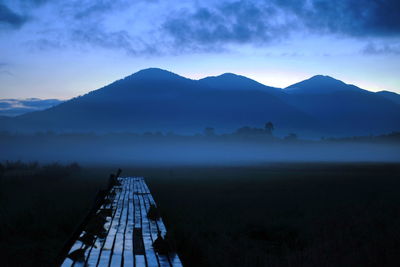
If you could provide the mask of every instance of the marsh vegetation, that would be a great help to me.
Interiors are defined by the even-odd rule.
[[[174,244],[185,266],[398,266],[400,246],[400,164],[312,163],[280,163],[247,166],[177,166],[156,168],[127,166],[123,168],[123,175],[145,176],[169,232],[170,240],[174,240]],[[0,243],[3,262],[8,266],[52,266],[60,250],[91,207],[98,190],[107,187],[108,174],[115,170],[115,166],[96,166],[60,165],[54,164],[45,166],[33,164],[34,168],[22,163],[18,166],[24,170],[9,169],[3,165],[0,192]]]

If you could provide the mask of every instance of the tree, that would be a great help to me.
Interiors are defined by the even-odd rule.
[[[204,135],[208,137],[213,136],[215,136],[215,129],[211,127],[208,127],[204,129]]]
[[[272,135],[274,128],[274,126],[272,122],[267,122],[265,125],[265,133],[268,135]]]

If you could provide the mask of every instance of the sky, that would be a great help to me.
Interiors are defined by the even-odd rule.
[[[328,75],[371,91],[387,90],[400,93],[400,0],[252,0],[244,1],[236,0],[202,1],[173,0],[0,0],[0,98],[53,98],[66,99],[87,93],[145,68],[159,67],[193,79],[230,72],[246,76],[269,86],[285,87],[318,74]]]

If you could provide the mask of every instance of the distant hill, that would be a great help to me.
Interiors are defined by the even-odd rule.
[[[400,121],[399,106],[387,99],[381,97],[377,94],[343,82],[327,76],[318,75],[306,80],[288,87],[283,90],[289,94],[285,98],[290,104],[298,108],[304,112],[313,116],[320,121],[324,123],[327,128],[330,135],[341,136],[379,134],[386,133],[400,129]]]
[[[265,122],[272,121],[275,125],[276,133],[284,135],[293,131],[302,137],[345,136],[379,134],[400,130],[400,106],[381,96],[326,76],[317,76],[284,89],[269,87],[243,76],[228,74],[197,80],[192,80],[164,70],[153,68],[140,71],[116,82],[82,96],[67,101],[49,109],[25,114],[1,123],[0,130],[19,131],[38,131],[51,130],[55,131],[104,132],[119,132],[172,131],[185,134],[200,132],[206,127],[214,127],[218,132],[232,131],[244,125],[262,127]]]
[[[231,73],[226,73],[218,76],[207,77],[199,80],[199,82],[214,89],[227,90],[258,90],[271,93],[278,93],[283,90],[279,88],[271,87],[267,86],[248,78],[244,76],[238,75]]]
[[[63,102],[63,101],[56,99],[46,99],[31,98],[27,99],[0,99],[0,116],[16,116],[35,111],[42,110],[46,109],[59,104]]]
[[[339,80],[333,78],[329,76],[320,75],[316,75],[308,79],[295,84],[291,85],[284,89],[286,93],[295,94],[308,94],[319,95],[335,93],[340,92],[350,92],[350,91],[354,92],[367,91],[357,87],[353,85],[349,85]]]
[[[400,105],[400,95],[396,93],[388,91],[381,91],[376,93],[377,94],[395,103]]]

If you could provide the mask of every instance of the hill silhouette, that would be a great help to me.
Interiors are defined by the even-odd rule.
[[[388,91],[379,91],[381,92],[377,92],[377,94],[395,103],[400,105],[400,95],[396,93]]]
[[[377,94],[343,82],[328,76],[317,75],[309,79],[290,86],[283,90],[289,93],[285,98],[290,104],[311,115],[320,121],[324,121],[330,135],[341,136],[379,134],[394,131],[400,128],[400,121],[399,106],[387,99],[382,98]]]
[[[273,93],[277,93],[282,90],[279,88],[271,87],[267,86],[248,78],[244,76],[238,75],[231,73],[225,73],[218,76],[213,76],[204,78],[199,80],[202,84],[214,89],[227,90],[259,90],[265,92]]]
[[[296,133],[304,137],[365,135],[386,133],[400,129],[400,105],[379,95],[342,82],[327,76],[317,76],[283,89],[266,86],[243,76],[228,74],[196,80],[192,80],[162,69],[153,68],[140,71],[104,87],[46,110],[25,114],[9,120],[1,120],[1,130],[30,132],[50,130],[64,132],[78,131],[83,132],[119,132],[172,131],[185,134],[200,132],[206,127],[213,127],[220,131],[231,131],[244,125],[259,126],[268,121],[274,122],[278,134]]]
[[[347,91],[347,92],[351,91],[355,92],[366,91],[355,86],[347,84],[339,80],[333,78],[329,76],[320,75],[316,75],[308,79],[295,84],[289,86],[285,88],[285,92],[292,94],[319,94],[317,95],[326,94]]]

